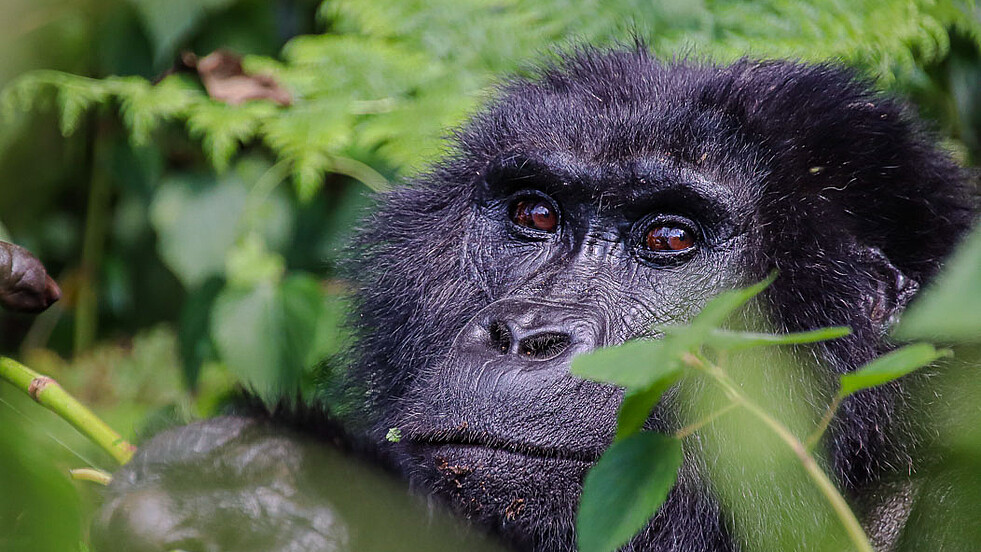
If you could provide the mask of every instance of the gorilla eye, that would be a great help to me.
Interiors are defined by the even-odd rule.
[[[694,247],[694,233],[689,229],[673,224],[656,224],[647,230],[644,240],[645,245],[650,251],[659,252],[679,252],[688,250]]]
[[[558,215],[554,206],[549,202],[541,198],[527,198],[517,200],[512,206],[510,212],[510,218],[516,225],[529,228],[540,231],[552,233],[555,232],[558,225]]]

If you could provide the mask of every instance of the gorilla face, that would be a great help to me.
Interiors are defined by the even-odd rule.
[[[899,105],[880,97],[839,69],[782,62],[740,62],[732,66],[662,65],[640,51],[584,52],[525,80],[511,81],[491,104],[458,133],[453,151],[429,173],[383,199],[353,249],[352,278],[359,282],[360,361],[355,373],[375,400],[370,408],[383,412],[376,430],[399,427],[404,439],[392,448],[399,464],[415,487],[443,498],[459,512],[500,533],[519,549],[574,550],[573,519],[584,473],[611,441],[622,390],[571,377],[569,366],[574,355],[639,337],[656,338],[653,325],[686,322],[716,293],[758,280],[775,267],[782,275],[764,296],[777,329],[795,331],[833,325],[851,325],[853,335],[815,349],[831,372],[849,371],[884,351],[884,330],[915,288],[933,274],[955,240],[933,240],[934,236],[961,236],[972,219],[962,171],[934,149]],[[869,392],[845,405],[828,441],[837,478],[851,491],[875,482],[886,467],[911,464],[904,437],[895,438],[897,388]],[[680,481],[654,522],[632,545],[639,550],[731,550],[735,547],[716,504],[688,461]],[[670,429],[673,413],[662,404],[647,426]]]
[[[745,252],[752,240],[746,227],[753,219],[751,186],[733,186],[708,175],[647,155],[608,165],[536,151],[536,157],[512,156],[492,162],[476,181],[466,231],[464,258],[491,300],[454,335],[444,361],[422,368],[405,395],[395,423],[402,430],[409,461],[423,468],[462,511],[474,517],[520,525],[523,517],[568,518],[575,507],[582,474],[611,441],[622,390],[579,379],[568,373],[572,358],[578,354],[639,337],[650,337],[653,324],[685,322],[711,295],[739,285],[748,277]]]

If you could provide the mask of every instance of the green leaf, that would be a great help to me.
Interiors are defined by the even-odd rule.
[[[925,343],[917,343],[896,350],[876,359],[854,372],[841,376],[839,396],[843,398],[862,390],[882,385],[906,375],[943,357],[950,356],[952,352],[946,349],[937,349],[932,345]]]
[[[319,281],[312,276],[301,274],[286,279],[281,287],[280,294],[284,317],[283,354],[287,362],[296,366],[301,370],[306,370],[322,359],[323,352],[320,348],[321,319],[326,315],[324,292]]]
[[[265,282],[277,282],[286,271],[285,261],[281,255],[268,251],[266,245],[261,236],[256,233],[251,233],[238,242],[226,255],[226,274],[230,286],[249,287]]]
[[[667,436],[649,432],[641,432],[613,444],[586,475],[576,525],[579,552],[613,552],[625,543],[646,525],[664,501],[676,481],[683,458],[681,441]]]
[[[282,365],[280,353],[282,336],[281,312],[279,307],[276,287],[268,282],[250,290],[230,288],[223,290],[216,301],[211,321],[211,331],[221,359],[238,380],[257,391],[261,397],[273,398],[277,393],[282,391],[280,383],[283,379],[291,379],[296,377],[295,369]]]
[[[775,270],[763,281],[745,288],[724,292],[710,300],[692,322],[691,326],[705,329],[718,327],[733,313],[771,285],[778,275]]]
[[[896,337],[906,340],[921,339],[950,342],[976,343],[981,341],[981,227],[979,227],[959,249],[948,263],[945,269],[930,287],[922,292],[904,314],[895,333]]]
[[[214,357],[214,346],[209,329],[214,303],[223,286],[222,280],[218,278],[211,278],[201,286],[191,291],[181,309],[178,327],[179,348],[185,379],[192,388],[196,388],[197,382],[203,363]]]
[[[293,396],[300,388],[305,373],[319,358],[321,319],[325,312],[324,295],[317,280],[307,275],[297,275],[286,279],[280,286],[267,282],[250,289],[227,288],[218,296],[212,317],[211,331],[222,359],[233,373],[243,382],[254,389],[268,402],[273,402],[284,396]]]
[[[666,391],[678,381],[682,373],[680,370],[671,375],[663,378],[654,383],[651,387],[643,390],[626,392],[618,413],[616,435],[615,440],[619,441],[629,437],[641,430],[652,410]]]
[[[201,139],[205,152],[217,171],[221,172],[228,168],[231,159],[241,146],[254,137],[263,119],[275,112],[275,107],[267,102],[251,102],[241,106],[230,106],[220,102],[203,101],[190,106],[187,117],[187,127],[192,137]]]
[[[245,210],[248,192],[244,186],[230,182],[222,182],[212,185],[202,185],[195,181],[174,178],[162,183],[152,204],[150,218],[159,238],[157,246],[162,259],[187,287],[196,288],[209,277],[224,274],[226,265],[226,256],[236,242]]]
[[[734,351],[748,349],[762,346],[804,344],[836,339],[850,334],[852,330],[848,327],[829,327],[815,330],[783,334],[771,334],[748,332],[743,332],[715,329],[708,334],[705,344],[718,349]]]
[[[675,377],[682,369],[678,356],[673,354],[674,348],[665,346],[665,340],[637,340],[613,347],[602,348],[588,354],[575,357],[570,371],[574,375],[596,381],[618,385],[630,390],[638,390],[647,389],[664,379]]]

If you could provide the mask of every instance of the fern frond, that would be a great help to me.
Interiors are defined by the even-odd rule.
[[[916,78],[918,67],[942,58],[950,49],[948,30],[955,28],[981,46],[981,14],[974,0],[823,0],[805,3],[794,0],[611,0],[607,1],[559,0],[334,0],[322,3],[318,17],[331,27],[327,33],[294,38],[283,50],[281,60],[248,56],[243,63],[248,72],[268,74],[292,91],[294,103],[285,109],[263,101],[234,106],[212,100],[198,85],[181,76],[172,76],[155,85],[137,77],[110,77],[100,80],[48,71],[24,74],[0,93],[0,113],[9,119],[15,112],[58,107],[62,132],[68,135],[78,128],[83,113],[96,106],[117,105],[134,142],[147,143],[155,129],[165,121],[183,122],[216,168],[223,171],[243,144],[256,140],[268,145],[281,161],[290,165],[299,196],[313,197],[328,171],[346,172],[380,187],[381,177],[356,165],[356,152],[374,151],[387,165],[406,168],[438,153],[445,129],[456,124],[493,84],[494,79],[551,50],[581,43],[608,44],[639,35],[662,57],[692,54],[724,62],[740,56],[835,60],[859,67],[885,84],[897,86]]]

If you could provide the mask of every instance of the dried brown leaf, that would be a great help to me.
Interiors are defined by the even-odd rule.
[[[292,101],[290,93],[272,77],[268,75],[246,73],[243,68],[241,56],[230,51],[219,49],[200,59],[192,53],[186,52],[181,56],[185,66],[195,69],[210,97],[216,100],[233,105],[239,105],[249,100],[266,99],[284,106],[290,105]]]

